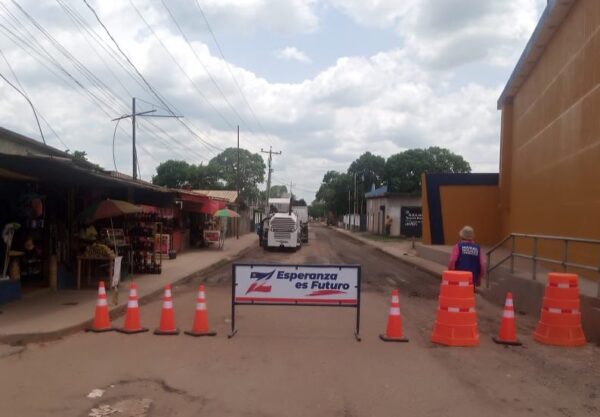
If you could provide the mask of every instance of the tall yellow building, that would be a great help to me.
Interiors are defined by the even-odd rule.
[[[499,190],[499,204],[502,236],[515,232],[600,239],[600,0],[550,0],[545,11],[497,103],[502,115]],[[577,250],[582,261],[600,263],[597,251],[588,246]]]

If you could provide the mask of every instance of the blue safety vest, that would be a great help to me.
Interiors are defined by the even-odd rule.
[[[472,272],[474,284],[479,285],[479,277],[481,273],[480,258],[480,246],[474,242],[466,241],[462,241],[458,243],[458,256],[455,267],[456,270]]]

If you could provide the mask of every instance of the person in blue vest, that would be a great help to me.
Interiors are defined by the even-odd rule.
[[[464,226],[459,233],[460,241],[454,246],[448,266],[449,270],[453,270],[468,271],[472,272],[473,278],[473,283],[475,288],[480,286],[481,280],[485,273],[485,267],[484,258],[480,247],[474,240],[474,231],[472,227],[468,226]]]

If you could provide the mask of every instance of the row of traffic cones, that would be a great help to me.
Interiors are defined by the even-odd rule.
[[[448,346],[479,346],[479,341],[472,276],[469,272],[459,271],[447,271],[443,273],[436,320],[431,338],[432,342]],[[586,340],[582,330],[578,286],[578,278],[576,274],[550,273],[545,291],[540,320],[534,334],[534,340],[544,344],[559,346],[585,346]],[[498,337],[493,337],[494,343],[519,346],[523,344],[516,338],[516,324],[512,293],[508,292],[506,297]],[[403,335],[398,290],[393,290],[386,331],[380,338],[385,341],[408,342]]]
[[[110,320],[104,282],[100,281],[99,285],[97,302],[95,310],[95,316],[91,327],[86,330],[94,332],[103,332],[115,330],[127,334],[135,334],[149,331],[141,323],[136,283],[132,282],[130,286],[129,296],[124,324],[122,328],[116,329],[112,327]],[[200,285],[198,292],[193,326],[191,330],[184,333],[191,336],[213,336],[217,334],[209,329],[204,285]],[[155,329],[154,334],[159,335],[178,335],[180,331],[175,324],[171,286],[166,284],[164,292],[163,305],[160,318],[159,327]]]

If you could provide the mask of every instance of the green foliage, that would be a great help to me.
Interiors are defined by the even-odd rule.
[[[309,214],[309,216],[316,218],[321,217],[326,219],[327,215],[328,210],[327,205],[324,201],[314,200],[308,208]]]
[[[311,205],[313,212],[322,214],[323,209],[330,211],[337,217],[349,212],[349,191],[351,201],[350,205],[354,204],[355,173],[358,197],[356,200],[364,212],[365,204],[364,193],[370,191],[372,185],[379,187],[384,184],[388,184],[390,191],[395,192],[417,194],[421,193],[421,173],[471,173],[470,165],[460,156],[440,147],[431,147],[426,149],[411,149],[389,157],[387,161],[382,157],[366,152],[350,164],[347,173],[342,173],[335,171],[329,171],[324,175],[322,183],[316,195],[316,199]]]
[[[85,151],[79,151],[75,150],[72,155],[73,160],[76,164],[91,166],[100,171],[104,171],[100,165],[90,162],[87,157],[87,152]],[[66,152],[69,153],[69,151]]]
[[[244,149],[239,149],[239,159],[240,163],[239,172],[240,200],[248,202],[256,200],[259,195],[258,184],[264,182],[266,167],[263,159],[260,154],[252,153]],[[238,175],[237,171],[238,153],[238,148],[228,148],[210,160],[208,165],[223,188],[233,190],[237,189],[237,181]]]
[[[152,179],[153,184],[163,186],[170,188],[183,188],[191,185],[190,182],[193,166],[184,161],[169,160],[162,163],[156,168],[157,174]]]
[[[172,188],[215,189],[226,189],[233,190],[237,189],[237,148],[229,148],[209,161],[208,165],[199,165],[189,164],[184,161],[169,160],[160,164],[157,168],[157,173],[152,179],[152,183]],[[264,181],[265,167],[262,157],[258,154],[253,154],[244,149],[240,149],[240,201],[253,201],[258,195],[258,184]]]
[[[421,192],[421,175],[424,173],[469,173],[471,170],[469,163],[464,160],[462,156],[453,153],[446,149],[435,147],[431,147],[426,149],[412,149],[390,156],[387,161],[385,167],[385,178],[390,190],[394,192],[418,194]]]
[[[328,171],[324,176],[323,181],[316,195],[316,199],[324,202],[328,206],[329,210],[333,212],[335,216],[339,216],[347,212],[349,208],[348,204],[348,193],[353,185],[353,177],[345,173],[341,173],[336,171]]]
[[[378,188],[382,185],[385,174],[385,166],[386,162],[384,158],[380,156],[374,155],[370,152],[366,152],[357,159],[353,161],[348,169],[348,174],[353,176],[355,173],[357,177],[357,183],[359,187],[364,193],[370,191],[372,185]]]

